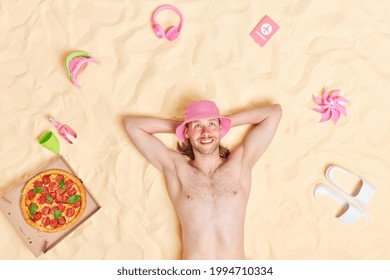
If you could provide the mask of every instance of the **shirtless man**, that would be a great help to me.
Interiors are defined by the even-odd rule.
[[[277,104],[257,108],[233,114],[228,117],[222,116],[214,102],[205,100],[201,100],[190,104],[186,109],[183,124],[176,121],[155,118],[133,117],[125,117],[124,124],[127,132],[132,142],[148,161],[164,174],[167,184],[169,196],[176,210],[182,229],[183,259],[245,259],[244,246],[244,225],[246,208],[251,186],[251,169],[264,152],[272,140],[277,129],[281,116],[281,107]],[[228,132],[230,128],[246,124],[254,125],[242,143],[229,154],[228,150],[220,145],[221,138]],[[175,133],[181,141],[178,145],[179,152],[168,148],[157,138],[153,135],[157,133]]]

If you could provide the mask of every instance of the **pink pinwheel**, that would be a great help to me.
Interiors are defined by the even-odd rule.
[[[321,123],[330,119],[336,124],[341,115],[347,115],[345,108],[343,105],[349,101],[344,98],[339,96],[340,89],[332,92],[330,94],[326,88],[324,92],[323,98],[313,96],[314,100],[319,107],[312,109],[315,111],[322,114],[322,117],[320,121]]]

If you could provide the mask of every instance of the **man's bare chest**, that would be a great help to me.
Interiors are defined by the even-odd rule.
[[[211,174],[205,174],[202,172],[193,168],[192,168],[186,172],[181,179],[181,182],[183,194],[187,199],[194,200],[192,199],[201,200],[213,200],[226,199],[230,197],[234,197],[239,193],[240,185],[238,175],[229,168],[221,168],[217,170]]]

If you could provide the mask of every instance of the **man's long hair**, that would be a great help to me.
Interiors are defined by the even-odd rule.
[[[192,145],[188,139],[186,142],[178,142],[177,144],[177,148],[180,153],[186,157],[191,160],[194,160],[195,158],[195,157]],[[219,154],[221,158],[227,159],[230,154],[230,151],[225,147],[221,145],[219,145]]]

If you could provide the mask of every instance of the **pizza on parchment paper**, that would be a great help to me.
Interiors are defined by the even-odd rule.
[[[84,212],[86,205],[86,192],[82,182],[74,175],[66,171],[58,169],[52,169],[41,172],[27,181],[21,193],[21,211],[24,218],[29,225],[40,231],[49,233],[64,230],[77,222]]]

